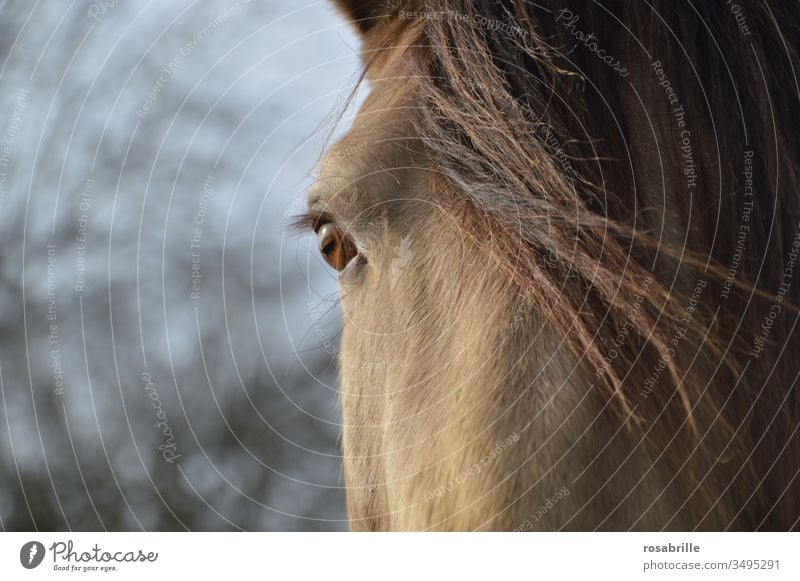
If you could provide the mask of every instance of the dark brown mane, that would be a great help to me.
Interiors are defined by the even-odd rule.
[[[799,156],[800,112],[796,65],[800,36],[793,4],[740,1],[747,28],[723,3],[627,2],[549,2],[541,8],[529,2],[440,0],[424,2],[385,2],[360,16],[380,19],[368,48],[373,65],[402,41],[409,93],[422,114],[414,121],[434,169],[430,189],[444,205],[473,216],[463,232],[479,243],[518,285],[520,296],[540,306],[616,406],[621,427],[641,433],[655,464],[664,465],[676,476],[671,484],[687,501],[684,509],[701,528],[706,518],[735,529],[788,529],[798,527],[800,453],[798,379],[800,344],[794,331],[800,300],[800,261],[791,280],[792,247],[800,231]]]

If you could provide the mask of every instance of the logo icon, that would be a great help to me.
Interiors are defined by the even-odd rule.
[[[45,548],[43,544],[37,541],[30,541],[23,545],[20,551],[20,561],[23,567],[27,569],[33,569],[40,565],[45,556]]]
[[[394,289],[395,286],[403,270],[412,259],[414,254],[411,250],[411,241],[409,236],[405,236],[400,240],[400,245],[394,248],[394,256],[392,259],[391,272],[390,289]]]

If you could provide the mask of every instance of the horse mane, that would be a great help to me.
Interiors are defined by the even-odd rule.
[[[382,53],[401,50],[409,94],[419,112],[413,121],[432,163],[430,189],[442,202],[472,215],[463,232],[498,263],[519,288],[520,299],[536,305],[565,339],[597,389],[606,392],[620,424],[652,450],[653,463],[668,466],[694,524],[739,529],[789,529],[798,527],[800,449],[798,380],[800,344],[794,331],[800,302],[800,281],[791,279],[800,224],[799,90],[795,66],[800,39],[799,21],[789,4],[741,0],[747,30],[726,5],[667,1],[591,3],[559,0],[541,7],[522,1],[433,0],[369,3],[361,16],[369,33],[367,68],[379,66]]]

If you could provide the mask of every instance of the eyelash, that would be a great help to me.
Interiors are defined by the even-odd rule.
[[[314,233],[318,233],[319,229],[324,225],[335,221],[325,212],[308,210],[290,219],[289,229],[293,234],[298,236],[304,234],[309,230],[313,230]]]

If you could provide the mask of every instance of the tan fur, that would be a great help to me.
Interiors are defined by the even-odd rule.
[[[576,244],[586,244],[586,258],[574,259],[574,269],[592,271],[591,258],[606,260],[605,280],[580,279],[524,258],[523,243],[503,229],[504,222],[453,186],[438,145],[421,133],[431,101],[421,102],[414,90],[426,82],[416,65],[430,57],[423,41],[446,29],[425,31],[425,21],[399,22],[390,15],[363,29],[371,92],[348,134],[326,154],[308,201],[312,210],[327,212],[356,241],[368,262],[362,272],[339,280],[344,327],[341,347],[344,469],[353,530],[623,530],[756,528],[771,518],[769,528],[790,528],[798,515],[793,495],[797,436],[790,428],[797,415],[793,383],[785,382],[775,396],[784,401],[782,426],[770,424],[775,441],[791,445],[790,452],[777,457],[783,470],[769,472],[752,460],[759,434],[747,428],[762,412],[750,413],[764,374],[751,381],[738,378],[737,359],[754,331],[735,331],[725,318],[705,318],[720,302],[712,298],[696,316],[653,397],[636,395],[669,341],[699,276],[710,281],[702,300],[717,295],[721,269],[697,270],[710,249],[704,229],[689,234],[691,247],[678,267],[660,254],[651,287],[644,283],[654,242],[638,232],[631,236],[638,248],[632,258],[621,242],[637,205],[662,208],[662,191],[668,189],[666,211],[654,224],[667,224],[664,245],[679,249],[686,238],[679,159],[657,174],[653,167],[663,162],[645,136],[651,129],[642,115],[628,119],[630,148],[638,190],[608,209],[607,227],[619,229],[596,240],[587,209],[586,231]],[[617,335],[641,290],[643,310],[607,376],[586,362],[609,352],[608,338]],[[625,150],[610,134],[604,146],[609,158],[605,179],[618,196],[632,183],[610,157]],[[715,205],[715,160],[700,152],[709,145],[698,138],[696,147],[705,196]],[[660,92],[644,92],[662,139],[671,139],[669,111],[660,108]],[[519,169],[552,181],[550,207],[558,211],[557,182],[565,177],[546,164],[542,149],[542,168]],[[628,55],[633,76],[648,76],[648,61]],[[591,163],[575,163],[587,183],[598,180]],[[623,112],[637,107],[631,93],[618,96]],[[546,261],[546,250],[531,243],[536,260]],[[609,82],[609,71],[598,67],[596,83]],[[572,81],[555,79],[564,92]],[[563,252],[567,256],[570,237],[566,232]],[[575,336],[585,328],[588,340]]]

